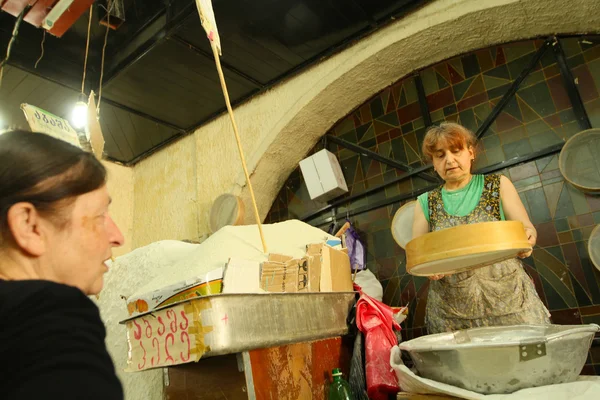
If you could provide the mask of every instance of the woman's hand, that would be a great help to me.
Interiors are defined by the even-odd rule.
[[[432,275],[427,277],[431,280],[432,280],[436,281],[441,279],[445,277],[445,275],[441,274],[436,274],[438,275]]]
[[[530,244],[532,248],[535,246],[537,238],[537,234],[535,230],[536,229],[529,228],[525,228],[525,232],[527,237],[527,239]],[[532,254],[532,250],[530,250],[526,252],[519,253],[518,257],[521,258],[526,258],[528,257]]]

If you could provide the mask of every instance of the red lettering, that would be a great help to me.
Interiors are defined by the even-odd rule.
[[[143,321],[145,325],[146,323],[146,327],[145,334],[146,332],[146,337],[149,338],[152,336],[152,328],[150,324],[146,319],[142,318],[142,322]]]
[[[152,341],[152,346],[154,350],[155,346],[156,348],[157,357],[156,364],[160,363],[160,346],[158,338],[154,337]],[[152,356],[151,361],[152,366],[156,365],[155,364],[155,358],[156,357]]]
[[[177,317],[176,313],[172,310],[168,310],[167,313],[167,317],[170,319],[172,316],[173,320],[171,320],[170,326],[171,332],[176,333],[177,331]]]
[[[138,369],[143,369],[146,363],[146,351],[143,345],[142,341],[140,341],[140,346],[144,352],[142,358],[144,362],[141,366],[138,362]]]
[[[169,343],[168,345],[169,338],[171,339],[171,343],[173,346],[174,342],[174,335],[171,333],[170,333],[166,336],[165,343],[165,351],[167,356],[165,361],[167,362],[170,361],[173,363],[175,362],[173,358],[170,354],[168,349]]]
[[[134,320],[132,321],[136,328],[134,332],[134,338],[137,340],[141,339],[141,326],[135,321],[137,320]]]
[[[166,329],[162,319],[163,318],[159,316],[158,319],[158,321],[161,326],[161,327],[158,328],[157,331],[160,337],[161,336],[165,333],[165,331]],[[162,326],[162,330],[161,332],[161,328]]]
[[[181,311],[181,315],[182,317],[185,321],[185,326],[183,326],[183,323],[180,323],[179,328],[180,326],[181,330],[186,330],[189,324],[189,322],[186,315],[184,311]]]
[[[182,332],[181,335],[181,340],[183,344],[184,342],[184,337],[186,338],[187,342],[187,354],[188,355],[184,356],[183,352],[180,353],[181,359],[184,363],[185,362],[189,361],[191,352],[191,345],[188,333],[186,332]]]

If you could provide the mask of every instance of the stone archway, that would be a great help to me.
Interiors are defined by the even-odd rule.
[[[366,38],[323,63],[337,65],[318,79],[311,88],[298,87],[299,98],[286,110],[279,110],[280,118],[262,138],[250,160],[250,167],[253,171],[252,180],[260,215],[264,219],[274,199],[289,175],[305,155],[333,125],[373,95],[392,83],[417,70],[460,54],[502,43],[557,34],[600,32],[600,3],[594,0],[573,0],[566,9],[564,3],[557,0],[496,0],[483,2],[475,0],[438,0]],[[237,182],[242,188],[240,193],[246,204],[250,204],[249,190],[243,183],[243,177],[238,177]],[[253,214],[247,213],[246,222],[252,224]],[[293,86],[293,79],[283,84]]]

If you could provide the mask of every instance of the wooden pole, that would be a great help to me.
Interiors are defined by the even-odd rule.
[[[220,61],[219,51],[211,40],[211,46],[215,60],[218,73],[225,100],[226,106],[230,117],[234,132],[245,176],[249,189],[256,220],[262,243],[264,253],[268,253],[262,227],[253,189],[247,167],[237,126],[231,105],[225,80]]]

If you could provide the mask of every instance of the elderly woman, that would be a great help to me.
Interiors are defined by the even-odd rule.
[[[111,248],[123,245],[124,238],[108,212],[110,198],[107,190],[105,167],[91,155],[71,145],[42,134],[18,131],[0,134],[0,358],[3,364],[0,392],[2,399],[54,398],[59,399],[123,399],[121,384],[115,374],[113,363],[105,347],[105,329],[96,306],[87,296],[99,293],[103,285],[103,275],[108,269],[105,263],[111,256]]]
[[[443,123],[438,127],[432,127],[426,134],[422,148],[423,154],[431,159],[435,170],[445,183],[440,187],[418,197],[413,224],[413,238],[430,232],[463,224],[505,220],[517,220],[523,223],[529,241],[533,248],[536,242],[537,232],[532,224],[512,182],[504,176],[495,174],[484,176],[471,173],[476,154],[476,137],[467,129],[455,123]],[[531,280],[518,259],[512,259],[481,268],[448,276],[439,275],[431,277],[427,306],[426,322],[429,334],[476,327],[527,324],[549,324],[549,314],[540,299]],[[523,258],[530,256],[530,252],[518,255]]]

